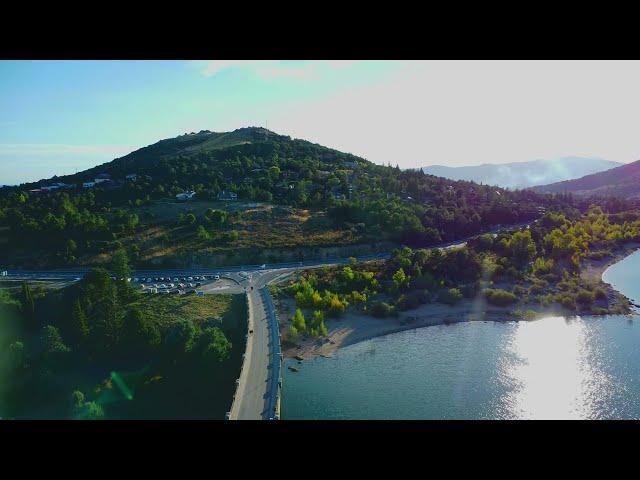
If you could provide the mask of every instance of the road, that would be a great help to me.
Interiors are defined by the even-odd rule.
[[[184,277],[198,275],[217,275],[237,278],[244,273],[274,270],[305,269],[333,265],[348,264],[351,257],[321,259],[260,265],[256,264],[222,267],[211,269],[201,268],[175,269],[138,270],[132,272],[131,277]],[[8,269],[6,276],[1,278],[17,280],[80,280],[91,268],[78,268],[73,269],[33,270]],[[469,239],[474,238],[479,235],[475,235],[464,239],[452,242],[444,243],[424,248],[431,248],[452,249],[464,246]],[[518,224],[497,227],[482,234],[495,233],[523,227],[528,227],[537,220],[531,222],[525,222]],[[358,262],[386,259],[390,257],[390,252],[359,256],[355,257]],[[0,265],[0,271],[4,270]]]
[[[240,283],[242,288],[246,288],[248,305],[248,332],[254,332],[248,335],[244,360],[236,392],[229,415],[229,420],[266,420],[274,418],[272,405],[278,387],[277,383],[279,375],[277,368],[280,364],[279,345],[276,345],[278,333],[276,325],[270,325],[267,316],[267,310],[261,290],[269,283],[288,273],[293,272],[293,268],[285,272],[281,269],[254,273]]]
[[[349,264],[350,258],[329,259],[275,264],[238,266],[219,269],[185,269],[139,270],[132,273],[131,277],[182,277],[208,275],[217,275],[231,281],[207,283],[200,288],[205,294],[242,293],[246,292],[248,304],[248,331],[254,331],[248,334],[244,360],[236,391],[229,414],[229,420],[267,420],[273,417],[273,400],[279,387],[278,382],[280,355],[278,332],[272,316],[268,321],[268,308],[259,290],[297,270],[320,267],[326,265]],[[83,277],[90,269],[36,271],[10,270],[5,278],[15,280],[45,280],[50,279],[76,281]],[[452,249],[464,246],[468,238],[464,240],[437,245],[430,248]],[[380,254],[356,257],[357,262],[390,258],[389,252]],[[502,230],[528,226],[530,222],[496,229],[484,233],[497,233]]]

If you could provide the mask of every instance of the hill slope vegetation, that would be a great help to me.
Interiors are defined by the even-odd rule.
[[[562,196],[543,196],[531,191],[511,191],[467,181],[453,181],[416,171],[402,171],[397,167],[377,165],[364,159],[323,146],[277,134],[261,128],[244,128],[225,133],[203,131],[163,140],[105,164],[76,174],[0,190],[0,264],[9,266],[96,265],[107,263],[114,251],[125,247],[135,263],[180,257],[182,263],[192,263],[195,254],[235,252],[240,247],[254,252],[273,247],[282,250],[300,247],[367,244],[383,241],[420,247],[463,238],[499,225],[530,221],[549,208],[573,208],[572,199]],[[185,203],[182,211],[168,219],[169,204],[176,204],[175,194],[192,189],[201,209],[191,209],[192,202]],[[66,185],[52,192],[33,191],[56,181]],[[224,191],[237,194],[238,201],[222,202],[217,200]],[[111,178],[88,189],[82,185],[100,176]],[[256,207],[268,209],[253,215]],[[143,258],[142,250],[154,253]]]

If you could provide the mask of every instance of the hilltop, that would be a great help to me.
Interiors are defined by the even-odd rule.
[[[533,190],[542,193],[571,193],[580,196],[612,196],[624,199],[640,199],[640,160],[617,167],[606,171],[584,176],[581,178],[534,187]]]
[[[222,263],[275,262],[388,250],[391,245],[407,244],[417,247],[464,238],[496,226],[531,221],[548,208],[573,207],[569,198],[542,196],[530,191],[513,192],[496,187],[428,175],[419,170],[403,171],[300,139],[295,139],[260,128],[250,127],[228,132],[199,131],[160,141],[102,165],[71,175],[3,189],[0,193],[0,241],[5,247],[0,252],[0,263],[19,266],[96,265],[107,263],[114,251],[125,248],[136,265],[218,265]]]
[[[538,185],[578,178],[593,173],[607,170],[623,164],[598,158],[572,157],[564,157],[559,159],[539,160],[501,164],[485,164],[474,166],[468,166],[454,167],[438,165],[423,167],[423,171],[430,174],[456,180],[472,180],[479,183],[495,185],[511,189],[532,187]]]

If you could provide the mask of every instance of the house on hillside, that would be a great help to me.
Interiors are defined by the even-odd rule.
[[[125,176],[126,181],[131,181],[135,182],[137,179],[137,174],[129,174]]]
[[[100,173],[102,174],[98,174],[95,178],[95,184],[106,182],[110,182],[111,181],[111,177],[109,174],[105,173]]]
[[[93,182],[89,181],[90,182],[83,182],[82,187],[85,188],[91,188],[95,187],[96,183],[97,182]]]
[[[195,195],[195,191],[185,191],[187,192],[183,192],[176,195],[176,200],[181,201],[188,201],[192,199]]]
[[[220,201],[234,201],[238,199],[237,193],[225,190],[223,190],[218,194],[217,199]]]

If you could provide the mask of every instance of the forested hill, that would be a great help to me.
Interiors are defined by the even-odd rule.
[[[223,184],[225,178],[232,178],[237,172],[248,173],[243,167],[254,169],[267,166],[277,166],[281,169],[298,170],[305,166],[318,168],[323,164],[340,166],[342,162],[357,161],[363,159],[302,140],[292,139],[258,127],[247,127],[228,132],[214,132],[203,130],[197,133],[189,133],[173,138],[165,139],[107,163],[73,175],[59,177],[64,181],[91,181],[97,174],[107,173],[116,178],[123,178],[128,174],[148,175],[158,179],[169,180],[181,179],[183,187],[194,186],[206,179],[215,183],[206,185],[215,190],[215,184]]]
[[[276,231],[268,233],[270,246],[308,247],[310,235],[316,234],[317,245],[329,246],[339,237],[342,244],[390,241],[420,246],[459,239],[504,224],[524,222],[538,217],[545,209],[574,208],[572,199],[564,196],[543,196],[531,191],[510,191],[466,181],[454,181],[426,174],[420,170],[401,171],[398,167],[378,165],[361,158],[305,141],[279,135],[262,128],[243,128],[227,133],[201,131],[161,141],[105,164],[77,174],[0,190],[0,240],[5,246],[0,262],[17,261],[19,250],[33,258],[37,251],[39,262],[54,255],[56,263],[69,264],[91,262],[88,258],[105,258],[144,230],[151,234],[156,227],[164,232],[163,250],[180,248],[183,253],[205,250],[223,251],[234,247],[233,238],[247,239],[243,246],[255,249],[264,248],[258,230],[275,222],[273,215],[247,227],[248,216],[239,211],[216,214],[215,209],[227,208],[215,201],[223,191],[236,193],[239,203],[256,202],[285,206],[294,211],[286,217],[287,222],[298,222],[296,238]],[[210,211],[202,215],[196,212],[187,219],[138,216],[139,209],[175,201],[175,195],[186,190],[195,190],[195,200],[207,203]],[[91,181],[101,174],[110,176],[111,180],[85,189],[81,183]],[[68,184],[48,193],[30,191],[56,182]],[[138,176],[132,180],[125,180],[132,173]],[[134,247],[140,242],[131,240]]]

